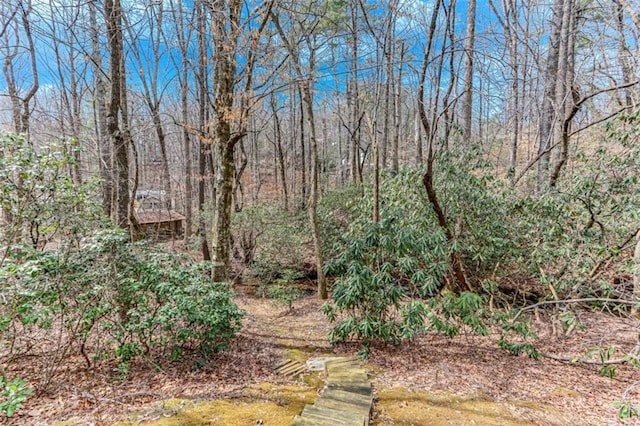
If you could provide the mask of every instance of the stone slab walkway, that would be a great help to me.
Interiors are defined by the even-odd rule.
[[[293,426],[366,426],[369,422],[369,418],[373,402],[373,393],[370,381],[358,358],[338,358],[325,362],[325,370],[327,378],[327,384],[313,405],[306,405],[302,413],[294,418]]]

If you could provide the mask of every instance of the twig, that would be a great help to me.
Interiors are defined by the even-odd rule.
[[[605,360],[597,361],[576,357],[567,357],[552,355],[553,354],[540,353],[541,356],[547,358],[559,361],[584,364],[591,365],[600,365],[607,366],[605,365],[623,364],[628,362],[632,360],[640,361],[640,357],[637,355],[640,351],[640,343],[626,355],[623,357],[609,360]]]
[[[609,303],[621,304],[635,306],[638,302],[634,301],[621,299],[601,298],[580,298],[578,299],[574,299],[554,300],[538,302],[538,303],[521,308],[518,312],[513,318],[512,321],[514,321],[521,315],[526,312],[534,309],[541,306],[557,304],[582,303],[598,302]]]

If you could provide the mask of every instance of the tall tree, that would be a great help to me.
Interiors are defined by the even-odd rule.
[[[211,147],[212,139],[208,132],[209,124],[209,73],[208,36],[205,1],[197,1],[195,5],[196,11],[197,43],[197,53],[198,51],[196,76],[197,82],[198,116],[197,132],[198,136],[198,194],[197,201],[199,222],[198,231],[203,259],[211,262],[211,253],[208,242],[206,216],[206,197],[205,193],[207,182],[207,160],[211,155]]]
[[[556,98],[556,94],[561,43],[561,32],[563,28],[563,21],[564,7],[566,0],[554,0],[552,12],[551,28],[548,51],[546,59],[546,67],[543,80],[544,88],[541,116],[539,122],[538,151],[538,172],[536,184],[536,188],[537,192],[541,192],[548,181],[548,176],[550,157],[550,152],[554,146],[553,136],[554,136],[553,128],[557,118],[554,106]]]
[[[128,31],[128,40],[131,45],[131,51],[135,60],[138,76],[141,83],[144,102],[150,113],[160,152],[162,167],[163,171],[162,176],[163,189],[168,195],[169,200],[173,200],[173,195],[169,162],[167,150],[166,131],[161,116],[162,98],[168,83],[165,72],[160,78],[160,72],[165,54],[163,47],[165,42],[164,27],[164,14],[165,4],[163,0],[159,0],[147,5],[144,10],[144,18],[139,24],[143,25],[146,30],[144,35],[146,39],[145,43],[152,54],[148,57],[142,55],[141,41],[135,31],[135,27],[125,18],[124,22]]]
[[[307,124],[310,133],[311,151],[311,184],[308,205],[308,212],[311,228],[316,262],[318,294],[319,298],[324,300],[328,298],[327,284],[323,269],[324,259],[322,244],[317,213],[317,207],[319,199],[319,168],[318,145],[314,115],[313,84],[315,69],[315,54],[318,47],[315,43],[314,36],[306,31],[303,36],[309,56],[306,73],[302,67],[299,52],[289,40],[280,22],[278,14],[272,11],[271,18],[284,46],[290,57],[290,61],[298,79],[302,95],[302,101],[304,105]],[[318,6],[312,2],[311,7]]]
[[[103,212],[106,217],[112,217],[115,201],[114,168],[113,152],[107,124],[107,81],[108,75],[105,71],[100,34],[101,27],[98,22],[98,2],[94,0],[89,0],[88,5],[91,46],[91,65],[93,77],[93,105],[95,128],[95,136],[99,153],[99,167],[102,186],[102,200]]]
[[[429,117],[426,112],[425,103],[425,88],[428,64],[430,63],[434,37],[437,25],[439,12],[442,6],[442,0],[436,0],[431,17],[427,35],[427,42],[422,61],[418,91],[418,108],[422,124],[426,134],[432,134],[434,122]],[[434,139],[430,137],[427,148],[426,170],[423,176],[423,182],[430,204],[447,239],[450,243],[454,243],[454,236],[447,218],[443,210],[436,192],[433,181],[434,167]],[[472,290],[464,272],[463,263],[460,255],[456,250],[452,250],[450,257],[452,271],[454,276],[454,280],[451,284],[451,290],[458,292]]]
[[[4,0],[0,1],[1,15],[3,19],[2,26],[0,51],[4,57],[3,62],[3,72],[8,96],[11,103],[11,109],[14,132],[19,133],[30,134],[30,119],[33,107],[31,103],[39,88],[39,77],[37,63],[36,49],[32,32],[31,16],[33,9],[31,0],[25,0],[11,1]],[[21,74],[22,67],[16,65],[23,55],[27,55],[27,74]]]
[[[213,269],[212,278],[216,281],[227,281],[230,270],[231,235],[231,218],[233,187],[236,177],[236,172],[234,155],[236,146],[247,134],[248,116],[252,103],[250,98],[253,86],[253,74],[260,40],[270,15],[274,0],[258,6],[259,11],[251,11],[248,16],[243,8],[244,2],[240,0],[225,1],[216,0],[209,5],[212,18],[214,78],[213,97],[213,109],[215,118],[213,126],[213,134],[215,145],[216,192],[212,243],[213,251]],[[246,19],[255,19],[255,15],[259,17],[257,25],[251,32],[242,61],[244,65],[243,73],[244,85],[239,95],[236,90],[238,79],[237,69],[241,55],[239,42],[243,29],[248,23],[242,23]]]
[[[179,49],[179,58],[176,60],[173,55],[171,57],[175,67],[180,70],[177,74],[180,91],[180,120],[184,157],[184,170],[183,174],[184,186],[185,229],[184,236],[187,242],[191,236],[193,229],[193,181],[192,177],[193,169],[192,162],[193,152],[189,121],[189,91],[190,87],[189,58],[189,50],[192,39],[193,27],[193,16],[190,21],[186,15],[182,1],[169,0],[169,4],[171,12],[175,35]],[[169,44],[169,40],[165,40],[165,44]]]
[[[468,0],[467,7],[467,14],[466,29],[464,45],[464,70],[462,96],[462,109],[461,114],[462,128],[464,143],[470,145],[472,134],[473,89],[474,69],[475,29],[476,19],[476,0]]]
[[[570,125],[574,115],[574,107],[578,99],[577,91],[574,80],[575,60],[575,35],[577,28],[577,10],[574,0],[565,0],[563,7],[563,16],[560,37],[560,50],[558,60],[558,71],[555,92],[556,124],[554,128],[555,133],[553,141],[558,141],[560,146],[555,163],[549,177],[549,187],[555,187],[561,171],[568,158]]]
[[[126,129],[121,126],[121,116],[126,106],[123,102],[122,96],[125,89],[122,84],[124,75],[123,71],[124,55],[122,25],[122,9],[120,0],[104,0],[104,12],[106,21],[109,57],[109,69],[110,89],[106,120],[107,129],[114,155],[115,161],[116,204],[113,219],[115,225],[124,228],[129,228],[130,212],[129,151],[130,147]]]

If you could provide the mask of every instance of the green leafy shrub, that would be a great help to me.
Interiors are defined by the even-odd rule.
[[[485,336],[497,318],[486,309],[487,297],[471,292],[456,294],[443,290],[450,279],[450,258],[454,250],[462,254],[472,278],[479,281],[500,262],[516,258],[514,244],[509,237],[509,229],[502,215],[509,209],[501,205],[499,192],[489,185],[493,180],[469,169],[459,171],[451,164],[438,179],[445,209],[451,223],[459,223],[454,241],[448,241],[431,210],[422,182],[422,170],[406,169],[392,177],[383,179],[380,196],[380,223],[371,222],[372,198],[368,192],[352,210],[355,214],[343,240],[348,242],[341,254],[327,263],[325,271],[338,277],[333,289],[333,303],[323,308],[330,321],[336,323],[330,334],[331,341],[336,343],[354,340],[362,343],[365,354],[374,341],[398,343],[407,339],[411,339],[428,330],[434,330],[453,338],[464,330]]]
[[[361,207],[363,194],[362,186],[352,184],[343,188],[333,189],[324,194],[321,199],[318,206],[318,217],[319,225],[322,237],[323,251],[325,257],[330,259],[339,256],[349,243],[348,231],[351,224],[361,216],[363,212]]]
[[[293,303],[304,295],[301,289],[294,285],[276,284],[264,284],[258,288],[258,293],[280,303],[286,304],[290,313],[293,309]]]
[[[4,376],[0,376],[0,413],[2,413],[8,417],[12,417],[18,409],[22,408],[22,403],[26,401],[29,395],[33,392],[33,388],[28,387],[25,381],[16,377],[12,380],[7,380]]]
[[[448,269],[448,250],[443,232],[436,227],[432,227],[432,219],[422,204],[424,198],[416,184],[404,185],[418,173],[409,172],[397,176],[392,182],[385,182],[382,200],[381,219],[379,223],[372,222],[363,212],[369,211],[370,197],[364,197],[354,211],[361,212],[350,225],[344,241],[351,241],[339,256],[326,264],[326,273],[339,277],[333,288],[334,304],[325,306],[324,311],[331,322],[339,321],[330,334],[331,341],[335,343],[354,339],[363,343],[365,350],[375,341],[396,342],[412,337],[424,326],[424,314],[419,304],[411,305],[402,310],[407,296],[424,296],[436,294]],[[400,193],[410,195],[406,197],[398,197]]]
[[[96,202],[98,183],[95,179],[88,179],[82,183],[74,182],[67,174],[67,170],[75,164],[73,157],[62,144],[54,143],[36,149],[23,135],[18,135],[2,132],[0,137],[0,205],[4,221],[0,234],[0,249],[12,251],[18,257],[25,244],[37,249],[43,249],[47,243],[59,238],[78,241],[89,223],[99,222],[101,212],[100,205]],[[8,256],[1,256],[0,261]]]
[[[247,269],[246,273],[250,276],[256,277],[266,281],[271,281],[280,277],[282,270],[292,270],[302,272],[311,238],[308,229],[308,220],[304,211],[288,211],[274,204],[258,203],[245,208],[233,216],[232,232],[234,244],[234,255]]]
[[[13,311],[5,311],[5,315],[13,313],[9,321],[31,327],[48,328],[61,323],[77,350],[84,355],[88,364],[98,359],[118,358],[124,371],[128,362],[138,356],[180,358],[188,351],[196,350],[203,355],[225,349],[240,327],[243,313],[232,301],[232,293],[225,284],[211,283],[204,272],[208,266],[192,263],[189,259],[173,254],[163,253],[143,242],[130,243],[124,231],[110,229],[96,232],[76,249],[64,246],[57,252],[45,252],[20,265],[11,276]]]

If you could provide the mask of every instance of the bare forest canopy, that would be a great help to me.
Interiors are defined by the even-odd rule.
[[[503,1],[499,0],[282,1],[129,1],[5,0],[0,3],[0,48],[4,72],[0,81],[0,125],[4,131],[29,134],[29,142],[38,148],[60,142],[75,158],[68,172],[76,183],[100,176],[103,211],[120,227],[134,222],[134,193],[138,190],[166,190],[173,208],[186,216],[186,236],[201,235],[204,258],[214,260],[221,278],[229,274],[231,211],[261,201],[278,201],[286,208],[309,207],[319,267],[322,263],[315,207],[322,192],[351,183],[360,184],[384,170],[394,173],[407,164],[424,164],[438,151],[471,149],[493,164],[495,173],[523,190],[541,193],[556,186],[560,175],[570,173],[571,159],[592,149],[614,117],[638,108],[639,6],[624,0]]]
[[[229,348],[242,326],[243,312],[235,302],[230,280],[259,282],[258,293],[287,303],[290,311],[306,289],[287,285],[303,278],[317,286],[324,313],[333,326],[328,339],[334,344],[358,342],[365,357],[377,343],[401,343],[432,330],[452,338],[465,331],[498,337],[498,346],[512,354],[540,358],[531,326],[540,311],[567,336],[582,325],[577,307],[590,306],[622,317],[637,328],[640,293],[640,4],[631,0],[152,0],[0,0],[0,393],[14,392],[11,401],[0,400],[0,412],[10,417],[31,392],[18,365],[27,356],[46,367],[29,364],[35,389],[45,392],[78,361],[88,369],[111,362],[125,378],[134,359],[163,360],[199,359]],[[562,360],[597,365],[606,377],[638,369],[640,342],[625,340]],[[637,380],[620,396],[619,417],[640,416]],[[43,335],[53,336],[46,346],[38,343]]]

